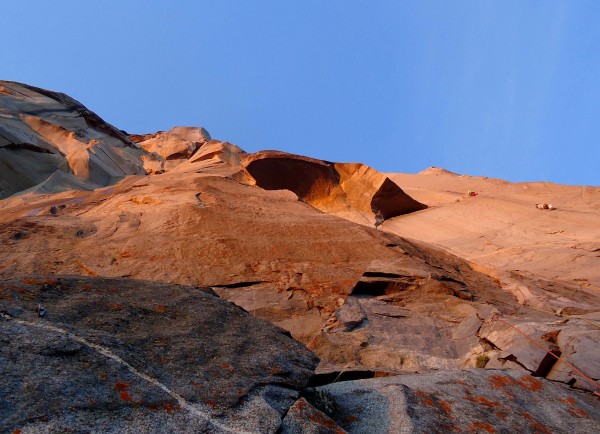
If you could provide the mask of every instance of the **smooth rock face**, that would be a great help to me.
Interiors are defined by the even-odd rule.
[[[141,159],[145,152],[137,147],[120,131],[105,122],[78,102],[66,95],[13,82],[0,81],[0,199],[28,189],[36,190],[36,186],[41,184],[41,193],[51,193],[73,189],[91,189],[111,184],[127,175],[145,174]]]
[[[430,169],[415,175],[403,174],[387,174],[390,178],[416,199],[431,206],[424,212],[387,220],[380,228],[386,231],[439,246],[479,266],[479,270],[493,274],[503,282],[503,286],[519,297],[521,302],[546,310],[576,309],[600,311],[597,296],[600,290],[600,226],[597,221],[600,210],[600,186],[571,186],[542,182],[512,183],[498,179],[455,174],[439,169]],[[558,208],[554,211],[541,211],[535,207],[538,202],[552,203]],[[466,194],[469,189],[479,194],[472,198]],[[554,293],[558,297],[548,297],[548,292]]]
[[[2,399],[0,406],[0,428],[2,432],[21,429],[25,432],[95,429],[104,432],[120,432],[124,429],[135,430],[194,432],[275,432],[285,413],[298,397],[298,391],[306,385],[318,360],[312,353],[271,324],[254,318],[239,308],[197,288],[121,279],[54,277],[31,276],[2,282],[0,286],[0,340],[0,388]],[[38,304],[45,308],[45,316],[37,317]]]
[[[325,403],[331,418],[349,433],[403,433],[428,432],[525,433],[591,433],[600,431],[600,407],[597,399],[590,394],[573,390],[565,386],[510,370],[434,371],[425,375],[409,375],[344,382],[323,386],[318,389],[321,404]]]

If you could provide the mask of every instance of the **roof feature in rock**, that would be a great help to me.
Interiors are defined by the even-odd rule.
[[[297,194],[300,199],[325,212],[363,223],[378,224],[389,218],[427,208],[427,206],[413,199],[387,177],[379,172],[363,164],[357,163],[334,163],[276,151],[263,151],[248,156],[243,164],[246,170],[259,187],[270,190],[287,189]]]

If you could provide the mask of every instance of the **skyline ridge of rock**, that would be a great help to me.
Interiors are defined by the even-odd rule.
[[[90,190],[114,184],[124,176],[149,173],[164,173],[191,159],[203,146],[215,142],[203,127],[175,127],[170,130],[146,134],[129,135],[107,123],[80,103],[67,95],[15,82],[0,81],[0,150],[4,169],[0,174],[0,198],[24,192],[59,192],[69,188]],[[278,177],[282,182],[276,188],[294,191],[300,199],[323,211],[368,224],[379,224],[387,218],[423,209],[427,207],[409,197],[388,178],[373,169],[359,163],[331,163],[302,156],[272,151],[262,151],[249,155],[238,148],[238,162],[246,176],[238,179],[273,190],[272,180]],[[287,172],[300,164],[310,172]],[[271,164],[267,171],[255,168],[265,164]],[[19,165],[34,164],[26,170],[19,170]],[[326,166],[330,168],[320,172],[312,169]],[[271,183],[264,181],[265,176],[271,176]],[[275,178],[268,173],[277,170]],[[44,154],[44,158],[30,153]]]

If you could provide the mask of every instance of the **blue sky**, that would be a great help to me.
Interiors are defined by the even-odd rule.
[[[237,144],[245,150],[276,149],[334,161],[362,161],[380,170],[415,173],[433,165],[460,173],[497,177],[513,181],[543,180],[569,184],[600,185],[600,2],[595,0],[541,1],[482,0],[460,1],[251,0],[187,1],[37,1],[4,2],[2,11],[0,77],[64,92],[74,97],[116,126],[133,133],[155,132],[177,125],[203,126],[216,138]]]

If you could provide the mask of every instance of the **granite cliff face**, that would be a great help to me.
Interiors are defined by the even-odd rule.
[[[0,315],[0,393],[7,398],[0,406],[1,431],[52,432],[63,430],[117,432],[168,430],[194,432],[399,432],[449,430],[460,432],[590,432],[600,428],[600,408],[594,394],[600,374],[597,352],[600,305],[593,255],[586,255],[576,281],[569,282],[525,267],[517,274],[493,261],[482,262],[469,253],[485,234],[449,228],[436,215],[443,212],[448,222],[465,212],[454,208],[474,198],[448,191],[451,182],[431,183],[431,172],[414,179],[386,175],[359,163],[332,163],[275,151],[248,154],[233,144],[212,139],[203,128],[178,127],[166,132],[130,136],[114,128],[65,95],[3,81],[0,97],[0,187]],[[514,230],[510,243],[536,258],[531,239]],[[503,225],[506,201],[486,201],[496,214],[485,217]],[[46,406],[49,389],[56,398],[52,406]],[[593,191],[585,198],[598,207]],[[594,235],[584,243],[593,251]]]
[[[189,159],[198,149],[211,140],[209,133],[204,128],[188,127],[175,127],[169,131],[143,135],[130,135],[129,138],[136,143],[143,149],[159,156],[160,168],[152,171],[154,172],[168,170]]]
[[[0,81],[0,199],[31,188],[39,193],[53,193],[73,188],[92,189],[111,184],[128,175],[145,174],[143,166],[144,153],[120,131],[105,122],[78,102],[67,95],[13,82]]]

